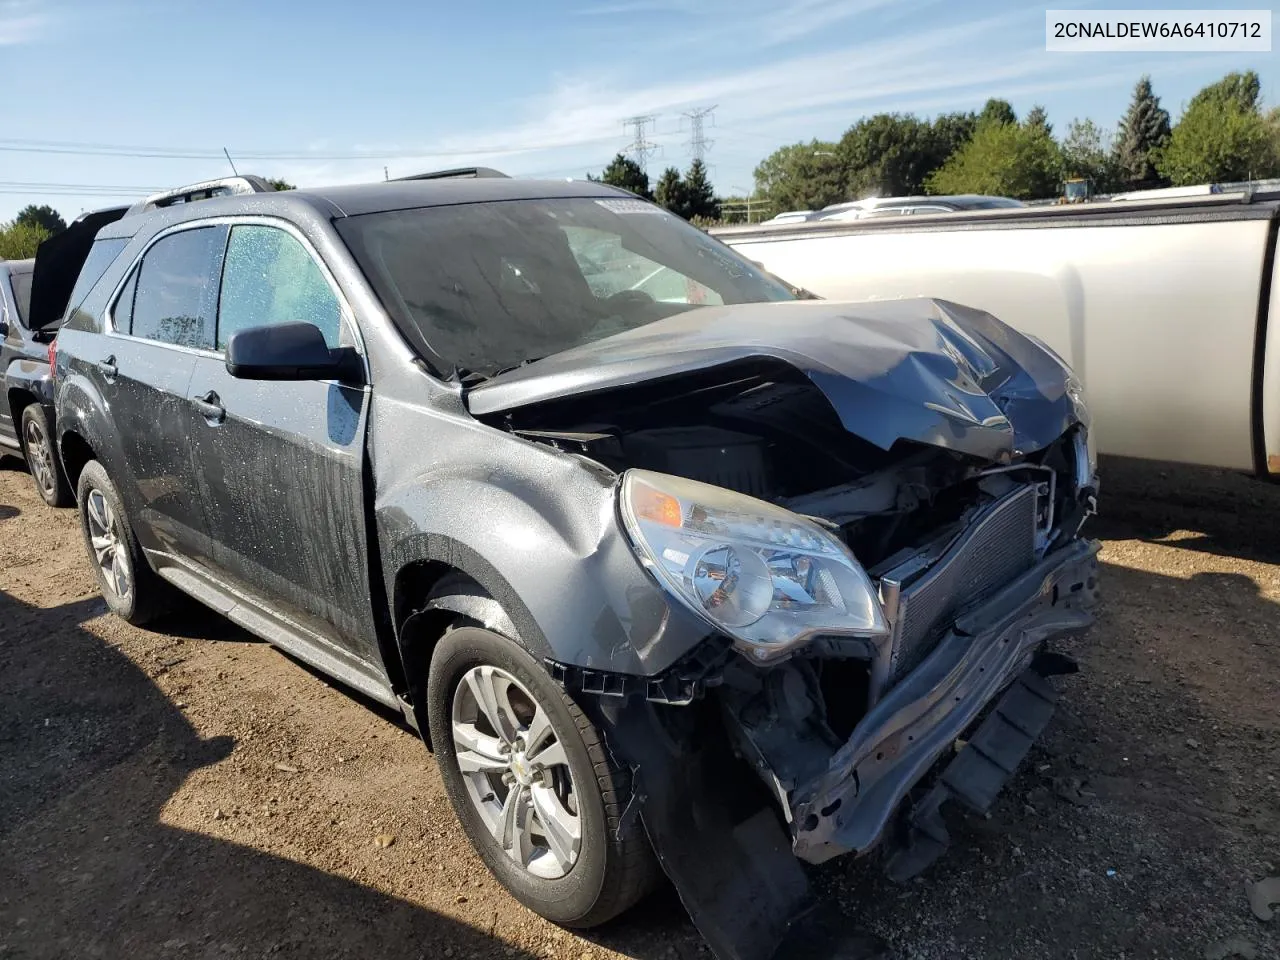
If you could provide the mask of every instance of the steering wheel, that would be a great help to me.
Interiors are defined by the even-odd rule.
[[[614,294],[607,298],[606,303],[612,306],[621,306],[629,304],[634,304],[640,306],[649,306],[656,302],[652,296],[639,290],[629,289]]]

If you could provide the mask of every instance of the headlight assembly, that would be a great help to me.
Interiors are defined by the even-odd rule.
[[[722,488],[664,474],[632,469],[624,475],[620,494],[622,519],[640,558],[675,597],[761,661],[776,657],[819,633],[873,637],[887,634],[887,625],[874,585],[845,545],[815,523],[782,508]]]

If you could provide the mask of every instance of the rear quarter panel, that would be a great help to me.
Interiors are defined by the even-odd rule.
[[[1266,468],[1272,478],[1280,477],[1280,254],[1273,244],[1271,260],[1264,268],[1269,267],[1270,287],[1265,306],[1265,329],[1261,338],[1263,354],[1261,394],[1260,398],[1262,442]],[[1273,229],[1280,230],[1280,224],[1274,224]]]

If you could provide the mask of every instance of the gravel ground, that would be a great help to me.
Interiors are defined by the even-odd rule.
[[[504,894],[472,853],[448,806],[438,774],[419,741],[397,718],[338,688],[200,607],[146,632],[107,616],[87,566],[73,512],[45,508],[13,460],[0,469],[0,958],[426,957],[707,958],[672,892],[664,889],[619,922],[584,939],[543,922]],[[1104,540],[1104,605],[1098,626],[1073,646],[1082,673],[1056,681],[1065,695],[1050,729],[987,820],[956,819],[953,850],[925,875],[903,889],[882,881],[872,863],[836,862],[814,873],[826,902],[884,945],[874,956],[898,958],[1280,958],[1280,917],[1263,923],[1250,911],[1244,884],[1280,873],[1280,554],[1280,491],[1232,474],[1104,461],[1104,513],[1092,527]]]

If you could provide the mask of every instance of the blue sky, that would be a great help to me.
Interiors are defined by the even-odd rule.
[[[308,185],[360,181],[466,164],[488,164],[515,175],[579,176],[599,169],[628,142],[622,119],[637,114],[659,115],[649,137],[663,148],[649,161],[650,173],[689,163],[687,110],[715,105],[708,162],[722,194],[749,188],[754,165],[779,145],[813,137],[835,138],[859,117],[881,111],[935,112],[978,108],[990,95],[1008,98],[1020,114],[1042,102],[1059,134],[1078,115],[1112,128],[1144,71],[1172,114],[1201,86],[1234,69],[1258,69],[1269,104],[1280,96],[1280,58],[1272,54],[1051,54],[1044,51],[1044,7],[1002,0],[503,0],[472,3],[390,0],[284,2],[269,0],[0,0],[0,75],[5,79],[0,135],[0,220],[31,202],[50,202],[68,217],[157,188],[228,174],[224,145],[245,171]],[[1121,0],[1108,8],[1168,7]],[[101,147],[152,156],[100,155]],[[1103,5],[1067,0],[1054,8]]]

